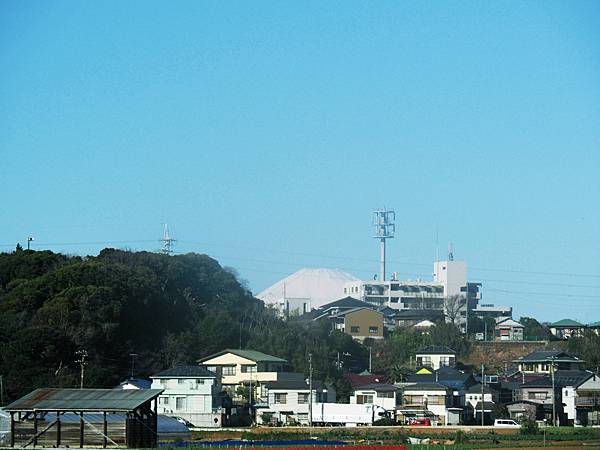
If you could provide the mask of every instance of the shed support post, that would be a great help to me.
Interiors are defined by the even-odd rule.
[[[60,447],[61,443],[61,426],[60,415],[61,413],[57,411],[56,424],[57,429],[56,434],[56,444],[57,448]]]
[[[80,437],[80,448],[83,448],[84,444],[84,427],[83,412],[80,412]]]
[[[154,415],[153,419],[154,437],[154,447],[158,447],[158,428],[157,424],[158,420],[157,415],[158,417],[157,411],[158,397],[156,397],[154,401]]]
[[[12,412],[10,413],[11,419],[11,447],[14,447],[15,441],[15,426],[14,413]]]
[[[33,448],[34,446],[34,449],[37,444],[38,425],[37,418],[37,413],[38,412],[34,411],[34,427],[33,434],[34,432],[33,441]]]
[[[107,438],[107,414],[105,410],[103,413],[103,432],[104,436],[103,441],[103,448],[106,448],[108,439]]]

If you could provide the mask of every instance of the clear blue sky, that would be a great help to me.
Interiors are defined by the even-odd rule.
[[[600,320],[600,1],[354,2],[152,2],[4,1],[0,3],[0,181],[1,191],[0,250],[9,251],[32,234],[35,248],[79,254],[96,254],[103,246],[156,250],[164,222],[169,224],[180,252],[205,252],[237,270],[255,293],[302,267],[333,267],[367,278],[378,271],[378,244],[371,236],[371,210],[384,206],[397,210],[397,237],[389,243],[389,268],[404,278],[430,278],[437,231],[442,252],[452,240],[456,258],[469,262],[469,279],[483,282],[484,303],[514,305],[515,316],[532,315],[547,321],[568,317],[586,322]]]

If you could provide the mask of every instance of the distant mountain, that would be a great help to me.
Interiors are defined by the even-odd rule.
[[[343,292],[344,283],[360,280],[349,273],[336,269],[318,268],[314,269],[308,268],[304,268],[277,282],[270,287],[259,293],[256,297],[267,304],[274,304],[281,300],[284,296],[284,290],[286,298],[310,298],[312,308],[316,308],[330,302],[346,296]]]

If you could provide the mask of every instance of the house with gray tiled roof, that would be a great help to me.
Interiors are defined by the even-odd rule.
[[[566,352],[559,350],[546,350],[542,351],[535,351],[513,361],[519,367],[519,371],[525,374],[538,374],[542,375],[551,373],[552,366],[554,366],[554,370],[576,370],[580,369],[585,361],[567,354]]]

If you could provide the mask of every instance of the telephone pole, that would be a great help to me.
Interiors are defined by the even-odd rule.
[[[481,410],[481,426],[484,426],[484,366],[482,363],[481,368],[481,372],[482,376],[481,383]]]
[[[313,405],[313,395],[312,380],[313,376],[312,357],[312,353],[309,353],[308,358],[309,356],[309,427],[312,427],[313,423],[312,407]]]
[[[552,361],[550,369],[551,369],[552,389],[552,425],[556,427],[556,400],[555,383],[554,356],[550,358]]]
[[[136,354],[138,353],[130,353],[129,355],[131,358],[131,369],[130,378],[133,379],[134,377],[134,370],[135,358],[140,355]]]
[[[82,350],[78,350],[76,353],[77,356],[79,356],[79,359],[75,361],[76,363],[80,364],[80,389],[83,389],[84,383],[84,375],[85,367],[87,364],[86,358],[88,357],[88,352],[84,349]]]

